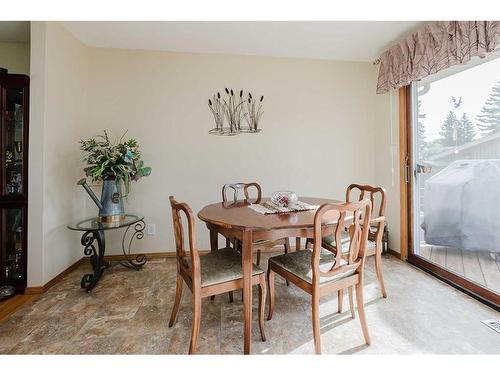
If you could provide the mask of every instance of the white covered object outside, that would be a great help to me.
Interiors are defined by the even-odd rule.
[[[453,247],[471,251],[481,251],[500,252],[500,160],[495,158],[490,160],[457,160],[441,171],[427,180],[425,184],[424,203],[424,222],[422,226],[425,233],[425,240],[427,244]]]

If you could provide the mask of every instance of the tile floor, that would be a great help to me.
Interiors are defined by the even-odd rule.
[[[89,267],[85,264],[70,274],[44,294],[30,302],[5,321],[0,323],[0,353],[59,353],[70,354],[113,353],[178,354],[187,353],[190,338],[191,316],[191,294],[186,287],[176,326],[168,329],[168,321],[175,293],[175,261],[170,258],[149,261],[143,270],[136,272],[116,265],[108,270],[92,293],[86,294],[79,286],[81,276]],[[373,259],[368,259],[365,292],[367,319],[373,343],[368,347],[364,343],[358,319],[352,319],[347,311],[338,315],[336,296],[323,299],[321,305],[322,343],[323,353],[338,354],[378,354],[457,353],[469,354],[490,353],[500,354],[500,335],[479,322],[484,319],[500,318],[500,313],[484,305],[408,264],[391,257],[384,257],[384,264],[388,299],[381,299],[373,268]],[[277,276],[277,297],[275,314],[272,321],[266,322],[267,342],[260,342],[256,320],[257,299],[254,298],[254,317],[252,354],[313,354],[309,296],[294,286],[287,287]],[[213,301],[203,300],[199,354],[242,354],[243,334],[241,294],[237,292],[234,303],[229,303],[227,295],[220,295]],[[345,297],[345,310],[349,306]]]

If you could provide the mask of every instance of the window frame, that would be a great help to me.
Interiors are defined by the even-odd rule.
[[[401,253],[401,259],[406,260],[411,264],[427,272],[443,281],[491,307],[500,312],[500,296],[494,292],[452,272],[415,254],[413,233],[415,229],[413,208],[414,206],[414,197],[413,190],[415,174],[413,147],[414,149],[413,135],[416,122],[414,118],[416,102],[416,84],[410,84],[399,89],[399,145],[400,153],[399,157],[400,161],[400,209],[401,231],[400,235]]]

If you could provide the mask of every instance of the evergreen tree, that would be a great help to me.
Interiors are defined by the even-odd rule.
[[[455,147],[473,141],[475,137],[475,128],[467,113],[464,113],[460,119],[457,118],[455,113],[452,109],[448,114],[444,122],[441,126],[439,143],[445,147]],[[462,104],[462,97],[457,98],[452,96],[450,100],[454,109],[458,109]]]
[[[473,124],[466,113],[464,113],[459,121],[458,125],[457,138],[457,144],[460,145],[473,141],[475,136],[475,129]]]
[[[439,133],[441,138],[440,137],[440,142],[442,146],[449,147],[456,146],[457,144],[459,122],[454,112],[450,111],[447,116],[444,122],[441,126],[441,129]]]
[[[419,149],[420,153],[421,156],[425,155],[425,151],[427,146],[425,125],[420,121],[426,118],[426,114],[421,112],[420,105],[421,107],[421,101],[422,100],[418,99],[417,106],[417,120],[418,118],[417,126],[418,142],[420,150]]]
[[[481,114],[477,115],[477,125],[480,131],[482,136],[487,136],[492,134],[500,130],[500,82],[499,80],[492,89],[492,91],[489,97],[486,102],[483,106],[481,110]]]

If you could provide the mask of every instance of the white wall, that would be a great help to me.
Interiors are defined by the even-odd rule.
[[[78,151],[78,139],[86,133],[87,115],[88,49],[68,32],[58,23],[37,23],[32,24],[32,61],[33,73],[31,83],[31,99],[29,175],[29,266],[29,286],[40,285],[47,282],[82,256],[78,233],[70,232],[66,227],[68,222],[84,213],[84,203],[81,198],[76,183],[79,175],[80,155]]]
[[[400,176],[399,155],[399,128],[398,95],[396,91],[390,93],[376,96],[375,113],[376,130],[374,139],[375,147],[375,172],[376,170],[375,184],[386,188],[387,194],[387,205],[386,210],[387,224],[389,232],[389,247],[396,252],[400,252],[400,193],[399,180]]]
[[[3,68],[8,69],[9,73],[14,74],[21,74],[30,75],[30,43],[14,43],[0,42],[0,67]]]
[[[277,189],[293,189],[303,196],[322,196],[343,199],[347,185],[353,182],[385,185],[393,196],[397,194],[390,169],[390,96],[376,96],[375,91],[376,69],[369,63],[270,58],[241,56],[173,53],[149,51],[87,48],[55,22],[32,24],[32,74],[30,150],[29,286],[42,285],[82,256],[79,234],[71,232],[64,227],[72,219],[97,212],[84,190],[74,184],[83,174],[77,139],[93,137],[106,128],[116,137],[128,128],[128,136],[139,139],[146,162],[154,169],[152,175],[135,184],[127,204],[127,211],[145,213],[147,222],[157,224],[157,234],[143,239],[140,249],[146,252],[174,251],[168,196],[172,194],[191,205],[195,213],[205,204],[220,201],[220,188],[226,182],[259,181],[266,195]],[[266,95],[260,134],[222,137],[207,134],[214,125],[206,100],[216,91],[225,87],[249,90],[256,95]],[[400,212],[389,202],[388,215],[393,238]],[[118,253],[120,244],[116,233],[107,237],[107,254]],[[197,220],[200,248],[208,248],[208,234],[203,224]]]
[[[46,97],[45,93],[46,79],[45,67],[46,59],[46,26],[44,22],[31,22],[31,53],[29,127],[28,178],[28,263],[28,286],[40,286],[44,284],[43,265],[44,235],[43,231],[44,163],[44,154],[45,101]]]
[[[135,137],[140,141],[146,162],[153,167],[152,175],[133,186],[128,206],[129,211],[144,212],[148,222],[157,223],[157,235],[146,238],[142,245],[149,252],[174,250],[168,197],[171,193],[179,200],[188,202],[196,214],[205,204],[220,201],[220,188],[226,182],[259,181],[266,195],[277,189],[292,189],[304,196],[344,197],[346,185],[353,182],[375,183],[374,139],[376,114],[374,89],[376,69],[369,63],[341,62],[218,55],[187,54],[115,49],[90,49],[89,118],[86,136],[92,136],[103,129],[110,129],[117,137],[128,128],[128,136]],[[265,95],[261,134],[227,137],[209,135],[208,130],[214,126],[207,104],[210,95],[226,87],[249,90],[256,95]],[[207,229],[198,221],[199,246],[208,248]],[[115,239],[109,246],[118,245]],[[82,189],[82,199],[87,199]]]

